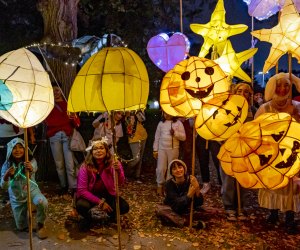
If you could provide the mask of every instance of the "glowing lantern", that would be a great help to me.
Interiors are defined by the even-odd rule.
[[[254,17],[258,19],[258,20],[262,20],[266,19],[275,14],[283,7],[285,0],[242,0],[247,3],[248,7],[248,11],[249,15]],[[296,5],[298,11],[300,11],[300,0],[294,0],[294,4]]]
[[[204,57],[208,54],[209,50],[214,44],[217,48],[220,55],[222,51],[226,40],[231,36],[244,32],[249,26],[241,24],[235,25],[228,25],[225,21],[225,14],[226,12],[224,8],[224,4],[223,0],[219,0],[213,13],[212,13],[210,22],[206,24],[191,24],[190,27],[193,32],[200,35],[204,38],[204,42],[199,53],[199,57]]]
[[[190,43],[187,37],[183,34],[179,32],[175,32],[170,38],[167,34],[163,33],[156,36],[152,37],[149,41],[147,45],[147,51],[150,58],[155,65],[162,70],[166,72],[170,70],[178,63],[186,58],[189,52],[190,47]]]
[[[222,55],[217,59],[213,61],[217,62],[224,72],[226,74],[232,78],[235,76],[247,82],[251,82],[251,79],[240,67],[244,61],[248,60],[248,59],[253,57],[253,55],[257,52],[257,48],[253,48],[236,54],[232,47],[231,43],[228,39],[224,48]]]
[[[27,128],[42,122],[46,118],[53,108],[54,102],[53,92],[50,80],[47,72],[46,72],[36,56],[26,49],[22,48],[17,50],[12,51],[5,54],[0,57],[0,116],[17,126],[23,128]]]
[[[222,141],[228,139],[232,135],[237,132],[247,117],[248,113],[248,102],[243,96],[237,95],[228,94],[218,95],[203,105],[196,119],[195,124],[195,128],[199,135],[207,140],[211,140]]]
[[[276,26],[271,29],[264,29],[251,32],[252,35],[262,41],[272,43],[272,45],[268,58],[267,58],[263,68],[263,72],[265,73],[269,70],[276,65],[281,56],[288,52],[290,52],[293,56],[297,58],[298,62],[300,62],[300,17],[292,1],[293,0],[286,0],[280,16],[280,20],[277,26]]]
[[[291,178],[297,174],[300,169],[299,161],[300,137],[296,134],[300,128],[300,124],[296,122],[291,116],[285,113],[272,114],[272,113],[261,114],[256,120],[244,124],[237,134],[228,139],[222,146],[218,156],[220,160],[222,167],[226,173],[235,176],[241,185],[247,188],[260,188],[277,189],[286,186]]]
[[[100,112],[118,110],[135,110],[147,108],[146,107],[149,91],[149,82],[146,68],[140,57],[133,51],[127,48],[121,47],[111,47],[103,49],[89,58],[87,62],[83,66],[77,75],[71,89],[68,100],[68,111],[73,112],[89,111],[90,112]]]
[[[189,59],[181,61],[166,75],[161,86],[160,102],[165,112],[169,114],[176,112],[181,116],[188,117],[192,117],[198,114],[202,104],[202,102],[206,102],[214,97],[214,95],[226,92],[229,90],[229,83],[226,78],[226,76],[218,64],[209,59],[196,57],[190,57]]]

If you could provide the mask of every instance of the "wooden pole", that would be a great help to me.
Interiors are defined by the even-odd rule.
[[[27,183],[27,200],[28,218],[29,236],[30,244],[30,248],[31,250],[33,249],[32,236],[32,216],[31,201],[30,184],[30,175],[29,171],[25,170]],[[25,161],[26,163],[29,159],[28,154],[28,132],[26,127],[24,130],[25,154]]]
[[[237,180],[235,180],[236,182],[237,195],[238,203],[238,217],[241,212],[241,205],[240,190],[240,186]]]
[[[183,32],[183,27],[182,12],[182,0],[180,0],[180,28],[182,34]]]
[[[118,178],[119,174],[117,170],[115,170],[114,173],[114,177],[116,196],[116,209],[117,221],[118,239],[118,249],[121,250],[121,231],[120,216],[120,212],[119,195],[119,191]],[[113,111],[112,110],[110,118],[111,120],[111,129],[113,133],[113,140],[114,158],[114,162],[117,161],[117,153],[116,139],[115,124],[114,115],[115,117],[115,112]]]
[[[192,156],[192,173],[191,173],[194,177],[195,171],[195,144],[196,132],[194,124],[195,124],[195,117],[193,121],[194,122],[193,127],[193,139]],[[189,229],[193,228],[192,227],[193,221],[193,213],[194,199],[194,195],[192,198],[190,210],[190,214]]]

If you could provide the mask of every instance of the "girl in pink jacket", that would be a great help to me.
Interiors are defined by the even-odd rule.
[[[85,161],[80,168],[77,181],[77,195],[76,208],[79,214],[84,218],[79,225],[81,230],[84,231],[89,230],[92,220],[90,212],[90,209],[98,205],[100,209],[106,212],[112,221],[114,221],[116,217],[116,193],[114,181],[114,173],[117,169],[118,177],[118,182],[120,185],[124,183],[125,179],[123,168],[119,161],[113,161],[113,157],[108,146],[106,137],[102,137],[102,138],[94,140],[86,150],[88,153]],[[129,210],[129,205],[123,198],[119,197],[120,207],[120,214],[126,214]]]

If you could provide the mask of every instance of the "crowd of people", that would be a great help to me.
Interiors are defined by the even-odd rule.
[[[59,86],[53,86],[55,102],[54,108],[45,121],[47,134],[59,181],[61,195],[71,195],[74,200],[74,209],[80,218],[79,223],[79,229],[83,231],[89,230],[95,220],[107,223],[116,221],[116,195],[115,180],[121,186],[125,181],[125,176],[133,180],[140,181],[142,169],[142,160],[148,135],[144,125],[146,118],[142,110],[124,113],[120,111],[114,112],[112,116],[107,113],[103,113],[93,121],[94,135],[89,141],[84,161],[77,170],[74,161],[74,155],[69,146],[72,131],[81,124],[77,114],[67,114],[67,105]],[[156,213],[163,220],[180,227],[188,225],[186,214],[190,213],[191,203],[196,211],[202,206],[205,197],[211,186],[209,163],[211,157],[216,169],[218,181],[221,188],[221,196],[228,221],[247,220],[247,206],[248,194],[247,190],[238,185],[235,178],[226,174],[221,168],[217,155],[222,144],[215,141],[207,141],[199,135],[196,136],[196,150],[198,157],[201,179],[191,175],[192,157],[193,120],[180,117],[174,117],[162,111],[162,117],[156,128],[153,145],[153,156],[156,160],[156,181],[157,185],[156,194],[164,199],[162,204],[158,204]],[[27,186],[26,174],[29,174],[31,201],[37,208],[37,236],[41,239],[47,238],[47,233],[45,225],[48,203],[46,198],[41,192],[35,179],[35,174],[37,170],[37,163],[29,149],[29,159],[25,159],[25,145],[24,140],[20,138],[23,132],[7,122],[0,120],[1,142],[7,146],[1,148],[1,188],[8,189],[9,199],[18,231],[28,231],[27,216]],[[265,95],[261,89],[255,93],[248,82],[235,83],[232,89],[233,94],[244,96],[249,105],[248,115],[245,122],[252,120],[265,112],[284,112],[288,113],[299,122],[300,116],[300,103],[292,99],[292,83],[300,90],[300,79],[293,75],[291,82],[288,73],[279,73],[270,78],[266,86]],[[300,211],[300,193],[296,183],[291,179],[286,187],[275,190],[260,189],[258,197],[259,205],[271,210],[266,222],[276,225],[279,220],[279,211],[285,213],[285,223],[287,232],[291,234],[297,233],[297,226],[294,218],[296,213]],[[118,158],[117,143],[124,138],[131,153],[131,159],[126,160]],[[119,197],[118,208],[121,215],[129,212],[130,205],[123,197]],[[196,228],[201,229],[206,227],[204,222],[198,221]],[[33,131],[30,135],[30,141],[35,142]],[[240,208],[237,201],[240,197]]]

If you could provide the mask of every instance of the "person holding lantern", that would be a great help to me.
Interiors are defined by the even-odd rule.
[[[8,189],[10,202],[17,229],[20,231],[28,231],[27,216],[27,181],[25,172],[29,170],[30,182],[30,188],[31,202],[37,207],[37,235],[40,239],[44,239],[48,237],[44,224],[48,207],[48,202],[44,195],[41,192],[35,180],[35,174],[37,170],[37,162],[32,156],[31,150],[29,153],[29,161],[25,161],[25,142],[20,138],[13,138],[7,145],[7,151],[6,160],[2,166],[1,175],[1,188]]]
[[[234,177],[227,175],[221,167],[222,185],[222,199],[226,214],[227,220],[232,221],[241,220],[245,220],[247,219],[245,210],[246,204],[248,197],[248,193],[246,189],[242,187],[236,185],[239,185]],[[233,89],[233,94],[244,96],[248,103],[249,104],[248,115],[245,122],[253,120],[254,116],[256,112],[256,108],[253,106],[251,106],[251,98],[253,91],[251,87],[248,83],[244,82],[239,82],[241,83],[237,83]],[[241,189],[240,190],[241,208],[238,212],[238,192],[237,188]]]
[[[200,187],[196,177],[191,175],[189,176],[187,172],[187,167],[185,163],[178,159],[176,159],[170,162],[169,167],[172,178],[166,182],[166,194],[164,202],[164,205],[158,205],[156,212],[159,217],[164,221],[169,222],[179,227],[184,227],[182,226],[188,225],[189,220],[188,219],[189,216],[183,216],[188,214],[191,206],[192,198],[194,198],[194,208],[197,209],[202,206],[203,202],[203,197],[200,191]],[[195,228],[201,229],[206,227],[205,223],[199,220]]]
[[[173,160],[179,158],[179,151],[180,141],[184,141],[186,138],[185,130],[182,122],[175,117],[163,112],[163,116],[156,129],[154,142],[153,147],[153,156],[157,161],[156,175],[157,189],[157,194],[160,196],[164,196],[164,186],[165,182],[171,178],[170,172],[168,168],[169,163]]]
[[[116,194],[114,178],[118,176],[118,182],[121,186],[124,183],[125,179],[124,173],[122,165],[118,160],[114,160],[114,157],[109,149],[107,137],[102,137],[92,141],[90,146],[86,150],[88,153],[84,162],[81,166],[78,175],[76,199],[76,208],[78,212],[83,218],[80,222],[79,226],[81,231],[87,231],[93,221],[93,211],[98,209],[105,212],[110,220],[114,221],[116,218]],[[119,197],[120,214],[126,214],[129,210],[129,204],[121,197]]]
[[[296,223],[294,219],[295,213],[300,212],[300,195],[299,188],[294,180],[292,178],[286,187],[274,190],[262,189],[259,190],[258,199],[260,206],[266,208],[270,209],[270,214],[267,219],[267,222],[271,224],[278,224],[279,220],[279,210],[285,213],[285,224],[287,233],[294,234],[298,232]],[[289,114],[298,122],[300,122],[300,102],[292,100],[292,84],[294,84],[300,93],[300,79],[294,75],[289,76],[289,73],[278,73],[268,80],[265,90],[265,99],[267,102],[261,105],[255,116],[256,117],[264,113],[275,113],[284,112]]]

